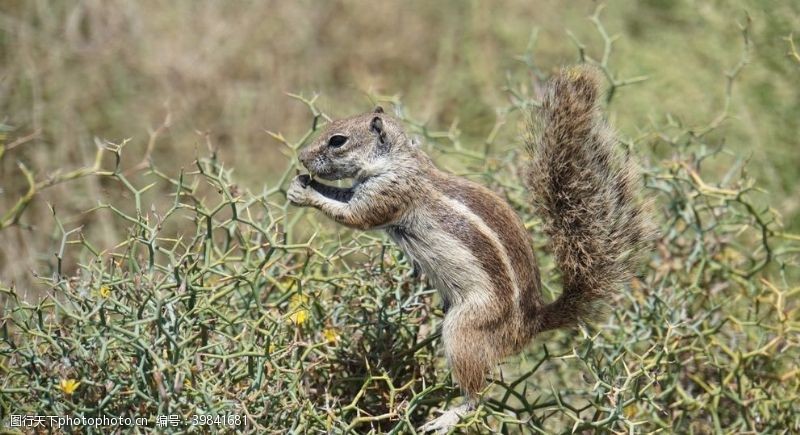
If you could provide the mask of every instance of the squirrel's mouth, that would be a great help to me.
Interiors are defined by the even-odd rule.
[[[300,175],[301,181],[305,187],[310,187],[324,196],[331,199],[341,202],[349,202],[353,195],[353,187],[338,187],[322,183],[313,178],[313,176],[309,174]],[[316,174],[323,178],[320,174]]]
[[[309,174],[312,179],[317,177],[324,180],[331,181],[337,181],[346,178],[332,171],[313,171],[309,169]]]

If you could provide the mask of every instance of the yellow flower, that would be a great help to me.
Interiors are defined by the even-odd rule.
[[[289,319],[293,323],[298,326],[304,323],[308,318],[309,310],[301,308],[297,310],[290,314]]]
[[[110,296],[111,292],[111,288],[108,286],[102,286],[98,291],[101,297],[106,298],[107,298]]]
[[[331,328],[326,328],[323,332],[323,338],[324,336],[326,342],[330,344],[336,343],[340,338],[339,334],[338,333],[335,329]]]
[[[62,379],[60,382],[59,387],[64,394],[68,396],[72,395],[77,389],[81,383],[73,379]]]
[[[268,348],[268,353],[273,353],[276,349],[276,345],[274,343],[270,343],[270,344]]]
[[[633,403],[624,408],[623,412],[626,418],[631,419],[635,417],[638,411],[636,404]]]
[[[288,318],[289,321],[299,326],[308,320],[310,313],[306,306],[309,300],[307,296],[299,294],[294,294],[290,300],[289,304],[289,308],[291,312]]]

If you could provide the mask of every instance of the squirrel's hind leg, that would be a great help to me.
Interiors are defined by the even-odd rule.
[[[445,353],[454,379],[464,393],[466,403],[445,411],[437,418],[423,425],[420,430],[424,432],[434,431],[440,434],[446,433],[462,419],[476,408],[479,400],[479,394],[486,385],[485,376],[509,350],[507,329],[510,323],[502,315],[492,316],[487,315],[489,311],[486,306],[476,307],[460,304],[448,310],[442,329],[442,335]],[[496,322],[491,321],[496,316]]]

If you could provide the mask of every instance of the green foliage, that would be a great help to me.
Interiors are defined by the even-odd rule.
[[[88,212],[128,228],[112,249],[97,249],[78,226],[64,225],[56,209],[51,210],[59,242],[51,269],[36,278],[48,291],[39,302],[27,301],[13,285],[0,284],[3,307],[0,336],[0,421],[12,414],[148,417],[151,429],[159,415],[228,414],[242,415],[251,432],[373,432],[408,433],[458,396],[441,359],[437,329],[442,317],[434,290],[412,275],[410,265],[390,242],[379,234],[342,232],[313,213],[296,211],[285,201],[284,188],[296,169],[290,163],[260,193],[239,187],[212,145],[190,170],[163,167],[150,158],[151,145],[135,180],[123,167],[125,144],[102,144],[94,167],[64,175],[60,182],[93,175],[124,190],[123,199],[100,204]],[[783,232],[776,212],[761,205],[761,194],[745,171],[745,159],[727,149],[717,133],[724,132],[735,79],[748,60],[747,53],[729,72],[723,110],[706,128],[688,129],[674,122],[622,143],[637,160],[647,154],[668,156],[643,165],[647,196],[653,198],[661,236],[635,282],[611,302],[612,314],[605,323],[575,331],[551,332],[536,338],[527,353],[505,362],[476,413],[461,424],[462,430],[548,433],[600,430],[617,432],[784,433],[800,431],[800,317],[797,261],[800,237]],[[495,123],[480,149],[464,146],[457,126],[441,132],[411,118],[398,99],[375,96],[392,104],[433,155],[506,196],[532,230],[547,289],[557,295],[558,277],[516,174],[521,164],[521,147],[510,147],[528,111],[537,105],[533,90],[543,77],[531,51],[521,57],[531,74],[524,79],[508,78],[509,105],[497,108]],[[581,60],[601,66],[613,90],[641,79],[618,77],[608,62],[613,40],[594,16],[605,50],[596,60],[575,36]],[[295,97],[309,109],[309,128],[294,141],[273,133],[291,159],[328,117],[318,109],[315,98]],[[5,216],[2,226],[17,226],[23,209]],[[170,192],[168,201],[147,201],[152,192]],[[37,182],[30,177],[31,195],[37,193]],[[67,258],[77,262],[76,268],[64,267]]]

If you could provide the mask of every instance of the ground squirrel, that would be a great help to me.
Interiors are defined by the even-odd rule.
[[[301,152],[300,160],[311,174],[295,177],[286,194],[294,205],[315,207],[338,223],[361,230],[384,229],[441,293],[446,312],[442,327],[443,347],[454,378],[466,396],[466,403],[423,426],[423,430],[446,431],[474,406],[489,371],[503,358],[521,351],[538,332],[572,326],[597,316],[597,302],[631,279],[637,255],[652,233],[646,214],[636,200],[637,176],[629,161],[615,152],[615,137],[598,112],[596,101],[600,92],[596,72],[584,66],[561,71],[546,86],[538,116],[538,128],[532,128],[528,146],[532,159],[524,179],[550,240],[556,262],[562,274],[563,293],[550,304],[542,302],[540,277],[528,232],[512,208],[494,192],[473,182],[439,170],[405,132],[401,123],[378,107],[374,112],[332,122],[317,140]],[[331,187],[314,180],[313,176],[328,180],[355,179],[352,188]]]

